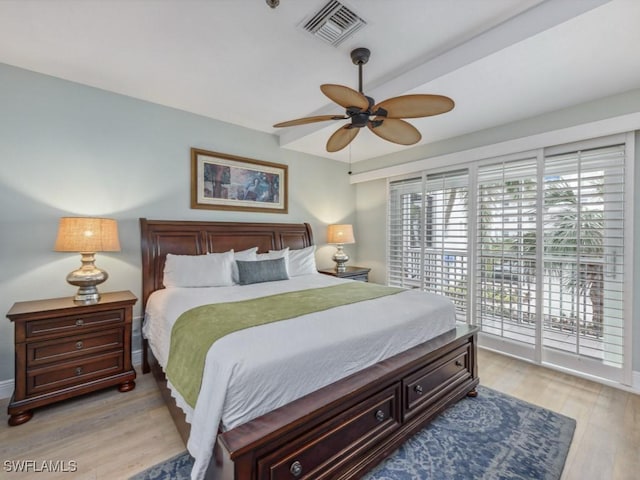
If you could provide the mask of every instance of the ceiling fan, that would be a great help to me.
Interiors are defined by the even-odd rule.
[[[376,104],[373,98],[362,94],[362,66],[368,62],[370,55],[369,48],[357,48],[351,52],[351,59],[359,70],[359,92],[343,85],[325,84],[320,86],[321,91],[330,99],[347,110],[344,115],[321,115],[302,118],[275,124],[274,127],[287,127],[325,121],[350,119],[351,122],[341,127],[331,135],[326,146],[327,152],[336,152],[347,146],[357,135],[362,127],[366,126],[376,135],[388,141],[403,145],[412,145],[421,140],[421,134],[414,126],[401,119],[432,116],[448,112],[454,108],[454,101],[448,97],[439,95],[417,94],[405,95],[391,98]]]

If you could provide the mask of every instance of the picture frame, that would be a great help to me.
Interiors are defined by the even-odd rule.
[[[191,153],[191,208],[258,212],[269,213],[288,213],[288,165],[256,160],[222,153],[192,148]]]

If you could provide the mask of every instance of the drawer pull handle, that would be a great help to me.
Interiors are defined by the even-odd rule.
[[[293,462],[290,468],[290,473],[295,477],[299,477],[302,473],[302,464],[298,461],[294,461],[296,462]]]
[[[83,368],[81,367],[77,367],[75,371],[76,375],[81,375],[83,372]]]
[[[78,341],[75,346],[77,350],[81,350],[83,347],[83,343],[82,341]]]
[[[419,395],[422,395],[423,393],[423,387],[422,389],[421,385],[416,385],[414,388],[415,392]]]
[[[380,422],[382,422],[385,418],[385,413],[381,410],[377,410],[375,414],[375,418]]]
[[[84,320],[82,319],[77,319],[75,323],[76,326],[83,326],[84,324]]]
[[[460,360],[456,360],[455,363],[456,366],[461,367],[463,366],[463,364]]]

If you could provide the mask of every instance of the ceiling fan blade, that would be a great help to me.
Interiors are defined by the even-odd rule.
[[[375,117],[372,122],[368,122],[367,126],[376,135],[388,141],[403,145],[411,145],[417,143],[422,138],[420,132],[412,125],[402,120],[382,117]],[[374,127],[376,121],[382,121],[382,123]]]
[[[416,118],[436,115],[448,112],[454,108],[455,103],[451,98],[439,95],[415,94],[395,97],[385,100],[373,107],[372,111],[376,113],[379,107],[387,111],[386,118]]]
[[[307,117],[279,123],[272,126],[275,127],[286,127],[306,124],[325,121],[334,120],[340,120],[350,118],[343,115],[323,115],[317,116]]]
[[[364,110],[369,109],[369,101],[362,93],[345,86],[333,84],[324,84],[320,86],[321,91],[331,100],[345,108],[352,107],[357,107]]]
[[[354,128],[349,124],[340,128],[334,132],[327,142],[326,148],[328,152],[337,152],[345,147],[356,137],[360,130],[359,128]]]

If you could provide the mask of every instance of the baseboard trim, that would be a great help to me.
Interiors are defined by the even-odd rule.
[[[631,385],[624,384],[604,379],[596,376],[590,375],[574,370],[547,363],[536,363],[530,359],[519,356],[513,353],[505,352],[501,350],[484,345],[479,345],[479,348],[522,361],[529,364],[568,374],[617,389],[636,394],[640,394],[640,371],[633,371],[632,374]]]
[[[14,388],[14,380],[6,380],[4,381],[0,381],[0,399],[9,398],[13,394]]]
[[[132,353],[132,363],[134,366],[138,366],[142,364],[142,349],[137,349],[139,350],[133,350]]]

